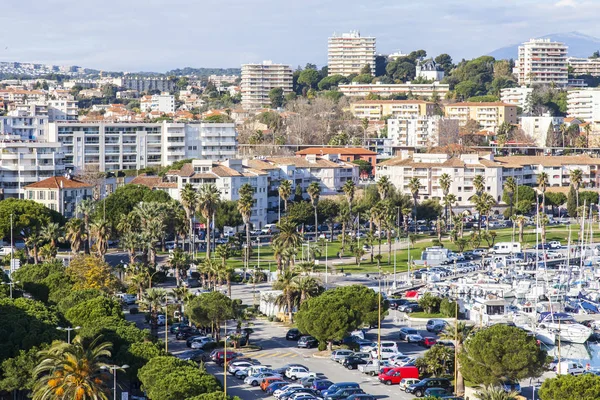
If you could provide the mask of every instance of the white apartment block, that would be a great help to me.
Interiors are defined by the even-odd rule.
[[[60,121],[78,121],[78,106],[77,101],[64,99],[60,99],[58,100],[48,100],[47,102],[48,110],[47,110],[49,122]]]
[[[112,79],[112,84],[127,90],[136,90],[139,92],[147,92],[152,90],[156,90],[162,92],[172,92],[175,87],[175,81],[172,80],[166,77],[133,77],[125,76]]]
[[[241,77],[238,75],[214,75],[214,74],[209,76],[208,81],[213,83],[216,86],[221,86],[224,84],[233,84]]]
[[[403,151],[401,156],[385,161],[376,166],[376,179],[386,176],[394,186],[406,194],[411,194],[408,184],[412,178],[418,178],[421,185],[419,192],[419,201],[430,199],[443,200],[443,191],[439,183],[440,176],[445,173],[451,177],[450,193],[457,195],[457,205],[462,206],[471,206],[470,200],[476,193],[473,183],[475,176],[482,175],[485,179],[485,191],[493,196],[496,201],[501,201],[502,191],[502,170],[501,165],[495,162],[492,154],[481,156],[477,154],[463,154],[458,157],[452,157],[446,154],[426,153],[421,154],[415,153],[411,155],[408,151]]]
[[[237,133],[233,123],[171,123],[165,121],[161,123],[93,122],[55,122],[49,124],[49,137],[51,141],[59,142],[63,147],[66,166],[77,172],[87,169],[102,171],[109,171],[163,166],[168,166],[174,162],[190,158],[209,160],[224,160],[235,156],[237,149]]]
[[[229,201],[239,200],[239,191],[242,185],[250,184],[254,190],[254,205],[252,209],[251,224],[254,228],[261,229],[267,222],[267,199],[268,173],[253,168],[245,167],[240,159],[233,158],[220,163],[208,160],[194,160],[190,163],[186,164],[179,170],[170,171],[163,177],[139,176],[130,183],[146,185],[154,190],[163,190],[170,194],[174,199],[179,200],[181,191],[186,184],[190,184],[197,190],[205,184],[213,184],[219,189],[221,199]]]
[[[518,59],[515,67],[515,71],[518,76],[518,85],[549,84],[553,83],[558,86],[566,86],[568,82],[567,57],[567,52],[568,46],[559,42],[553,42],[549,39],[529,39],[531,40],[518,47]]]
[[[434,95],[441,99],[445,98],[449,90],[449,85],[435,82],[430,84],[414,84],[410,83],[400,84],[383,84],[379,82],[372,84],[361,84],[353,81],[353,83],[344,85],[339,85],[340,92],[349,97],[364,97],[370,94],[380,95],[384,97],[398,95],[411,95],[421,99],[431,99]]]
[[[583,121],[590,123],[596,131],[600,126],[600,88],[589,88],[591,89],[570,90],[567,95],[567,111],[568,117],[576,118]]]
[[[271,102],[269,96],[270,89],[281,88],[284,95],[292,92],[293,86],[292,70],[289,65],[279,64],[274,64],[270,61],[263,61],[263,64],[246,64],[242,65],[242,79],[241,83],[242,103],[242,107],[246,110],[253,110],[271,106]]]
[[[531,112],[531,95],[534,89],[523,86],[522,87],[512,88],[505,88],[500,90],[500,96],[503,103],[515,105],[521,108],[524,114],[527,114]]]
[[[175,96],[168,93],[161,93],[163,94],[149,95],[143,96],[140,100],[140,111],[145,112],[156,111],[162,113],[175,113]]]
[[[388,138],[392,140],[393,147],[402,147],[425,148],[438,146],[440,142],[440,135],[444,134],[450,137],[458,137],[459,131],[459,119],[446,118],[439,116],[417,116],[419,117],[397,118],[391,118],[387,120],[388,134]]]
[[[334,35],[328,38],[328,75],[340,75],[347,76],[353,74],[360,74],[361,69],[366,65],[370,66],[372,76],[375,72],[375,59],[376,37],[362,37],[358,31],[352,31],[341,35]]]
[[[535,139],[536,146],[545,147],[549,130],[558,131],[559,127],[564,121],[564,117],[553,117],[548,114],[541,116],[526,116],[520,117],[520,125],[522,130],[529,136]]]
[[[600,76],[600,58],[582,58],[569,57],[567,60],[568,65],[572,68],[574,76],[585,75]]]
[[[7,116],[0,116],[0,134],[11,136],[15,136],[24,141],[48,140],[48,116],[44,114],[45,106],[31,105],[23,105],[14,110],[10,111]],[[39,115],[34,112],[40,111]]]

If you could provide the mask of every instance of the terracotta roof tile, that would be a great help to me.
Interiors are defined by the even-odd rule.
[[[500,102],[460,102],[458,103],[448,104],[444,107],[468,107],[472,106],[485,107],[504,106],[509,107],[518,107],[514,104],[512,104]]]
[[[502,164],[507,167],[518,168],[527,165],[558,166],[569,165],[600,165],[600,158],[593,158],[587,155],[579,155],[575,156],[518,156],[496,157],[495,161]]]
[[[329,154],[354,155],[377,155],[377,153],[363,148],[320,148],[312,147],[314,148],[309,148],[296,152],[297,155],[303,155],[314,154],[316,155]]]
[[[130,184],[139,185],[145,186],[151,189],[155,188],[156,186],[162,182],[162,178],[157,176],[148,176],[144,174],[143,174],[134,178],[130,183]]]
[[[241,176],[242,174],[235,170],[231,168],[227,167],[223,165],[219,165],[214,167],[213,167],[211,172],[220,177],[222,177]]]
[[[50,177],[38,182],[33,183],[24,187],[27,188],[52,189],[66,188],[67,189],[90,188],[94,186],[87,183],[73,178],[69,179],[63,176],[53,176],[55,177]]]

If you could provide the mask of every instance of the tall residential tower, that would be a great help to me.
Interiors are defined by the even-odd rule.
[[[518,85],[549,84],[553,83],[557,86],[567,86],[568,81],[567,52],[568,47],[564,43],[554,42],[549,39],[529,39],[531,40],[518,47],[518,60],[515,67],[515,72],[518,76]]]
[[[246,110],[254,110],[270,106],[271,102],[269,95],[270,90],[277,88],[281,88],[284,95],[293,91],[293,87],[292,68],[288,65],[278,64],[274,64],[270,61],[263,61],[263,64],[246,64],[242,65],[241,91],[242,93],[242,107]]]
[[[340,35],[335,34],[328,39],[328,75],[335,75],[337,74],[345,76],[353,74],[360,74],[361,69],[366,65],[370,66],[372,76],[375,72],[375,55],[376,41],[375,37],[362,37],[358,31],[353,31]]]

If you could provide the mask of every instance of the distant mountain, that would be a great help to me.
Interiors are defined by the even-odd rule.
[[[596,50],[600,50],[600,39],[577,32],[570,32],[566,33],[548,34],[539,38],[547,38],[553,41],[563,42],[569,46],[568,55],[572,57],[590,57]],[[492,51],[488,55],[495,57],[497,59],[516,59],[518,55],[518,46],[523,43],[518,43]],[[522,41],[525,42],[530,39],[526,39]]]

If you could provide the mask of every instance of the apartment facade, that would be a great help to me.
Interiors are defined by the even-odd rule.
[[[49,124],[50,140],[62,144],[65,155],[65,164],[76,172],[90,168],[99,172],[165,166],[177,161],[190,158],[209,160],[222,160],[235,157],[237,149],[237,134],[234,124],[202,123],[173,123],[169,122],[155,123],[99,122],[55,122]]]
[[[320,157],[329,157],[337,162],[342,162],[351,163],[358,160],[366,161],[372,165],[372,174],[374,173],[376,162],[377,153],[363,148],[319,148],[313,147],[312,148],[308,148],[296,152],[296,155],[302,157],[306,158],[310,157],[312,159],[313,156]]]
[[[558,86],[567,86],[568,82],[568,76],[567,53],[568,47],[564,43],[554,42],[549,39],[530,39],[530,41],[522,44],[519,48],[518,53],[518,60],[515,67],[519,85],[550,84],[552,83]]]
[[[135,90],[139,92],[146,92],[155,90],[162,92],[172,92],[175,88],[175,81],[172,80],[166,77],[131,77],[126,75],[126,76],[114,78],[112,80],[112,84],[127,90]]]
[[[328,38],[328,75],[340,75],[347,76],[353,74],[360,74],[361,69],[367,65],[370,67],[372,76],[375,72],[375,61],[376,37],[362,37],[358,31],[352,31],[339,35],[335,34]]]
[[[575,76],[583,75],[600,76],[600,58],[582,58],[568,57],[567,60],[568,66],[572,68],[572,74]]]
[[[365,100],[355,102],[350,105],[350,109],[354,117],[360,119],[366,118],[370,121],[378,121],[387,116],[403,118],[409,118],[433,115],[435,112],[435,104],[433,103],[420,100]]]
[[[536,146],[545,147],[546,145],[548,133],[550,131],[557,132],[560,126],[564,121],[564,117],[555,117],[548,114],[541,116],[522,116],[519,120],[521,128],[527,135],[535,139]]]
[[[404,118],[391,118],[387,120],[388,134],[388,138],[392,140],[392,146],[397,147],[403,147],[426,148],[440,145],[440,136],[442,133],[450,137],[458,137],[459,131],[459,120],[454,118],[448,118],[437,116],[425,116],[420,116]]]
[[[161,93],[163,94],[149,95],[143,96],[140,100],[140,110],[143,112],[156,111],[162,113],[169,113],[171,114],[175,112],[175,96],[168,93]]]
[[[45,206],[50,209],[58,212],[67,218],[73,218],[76,214],[76,207],[79,202],[93,197],[93,185],[74,178],[67,174],[63,176],[53,176],[25,186],[25,199],[32,200]]]
[[[246,110],[253,110],[271,106],[271,102],[269,96],[270,89],[281,88],[284,95],[292,92],[293,86],[292,70],[289,65],[279,64],[275,64],[270,61],[265,61],[261,64],[246,64],[242,65],[241,91],[242,97],[242,107]]]
[[[445,97],[449,91],[449,85],[435,82],[430,84],[414,84],[410,83],[400,84],[383,84],[379,82],[372,84],[361,84],[353,81],[352,83],[338,86],[340,92],[349,97],[364,97],[370,94],[383,96],[410,95],[422,99],[430,99],[434,97],[441,99]]]
[[[49,122],[60,121],[78,121],[78,105],[76,100],[70,99],[58,99],[56,100],[47,100],[47,113]]]
[[[568,117],[580,119],[591,124],[593,129],[596,130],[600,128],[600,89],[596,88],[590,88],[588,89],[572,90],[567,93],[567,111]]]
[[[501,100],[503,103],[515,105],[521,108],[524,114],[527,114],[531,112],[531,95],[533,91],[533,88],[523,87],[519,87],[517,88],[507,88],[501,89],[500,94]]]
[[[517,106],[500,102],[463,102],[451,104],[445,106],[445,115],[450,118],[458,119],[461,127],[466,125],[467,121],[474,120],[478,122],[483,130],[487,130],[495,132],[498,126],[505,122],[511,124],[517,124]]]

